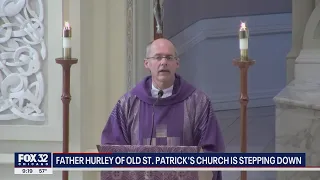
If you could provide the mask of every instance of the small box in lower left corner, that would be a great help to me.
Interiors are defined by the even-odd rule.
[[[22,174],[26,175],[27,174],[33,175],[46,174],[53,174],[53,169],[51,168],[14,168],[14,174]]]
[[[52,153],[46,152],[16,152],[14,155],[14,173],[17,174],[52,174],[53,169],[52,168]]]

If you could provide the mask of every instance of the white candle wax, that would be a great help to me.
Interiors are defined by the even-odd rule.
[[[239,39],[239,48],[242,49],[248,49],[248,38],[244,38],[246,39]]]
[[[63,37],[63,48],[71,48],[71,38],[69,37]]]

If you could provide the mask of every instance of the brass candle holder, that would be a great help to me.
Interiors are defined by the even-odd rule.
[[[247,84],[248,82],[248,71],[249,67],[255,64],[255,61],[248,58],[244,60],[240,58],[241,59],[234,59],[233,61],[233,65],[238,66],[240,70],[240,97],[239,99],[241,107],[240,108],[240,146],[242,154],[247,152],[247,105],[249,101]],[[247,172],[243,171],[241,173],[241,180],[247,180]]]
[[[64,56],[60,58],[56,58],[56,63],[61,65],[63,70],[63,75],[62,93],[61,98],[63,105],[63,146],[62,144],[63,153],[68,153],[69,151],[69,107],[71,99],[70,88],[70,73],[71,67],[72,65],[77,63],[79,59],[73,58],[71,56],[71,28],[68,22],[66,22],[63,31],[63,50],[62,55]],[[69,179],[68,175],[68,171],[62,171],[62,180],[67,180]]]
[[[70,70],[72,65],[77,63],[79,59],[71,58],[66,59],[64,58],[56,58],[56,63],[61,65],[63,69],[63,82],[61,99],[63,104],[63,146],[62,144],[63,153],[68,153],[69,151],[69,107],[71,99],[70,88]],[[62,180],[68,180],[68,171],[62,171]]]
[[[238,66],[240,70],[240,97],[239,99],[241,107],[240,108],[240,148],[242,153],[246,153],[247,151],[247,105],[249,101],[248,92],[248,71],[249,67],[255,64],[255,60],[249,59],[248,54],[248,47],[249,31],[245,23],[241,23],[241,26],[239,30],[239,38],[240,58],[238,59],[234,59],[233,61],[233,65]],[[247,172],[242,170],[241,175],[241,180],[247,180]]]

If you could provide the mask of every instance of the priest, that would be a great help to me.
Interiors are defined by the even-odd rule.
[[[130,145],[156,145],[179,146],[201,146],[204,151],[209,152],[224,152],[225,148],[224,142],[219,124],[216,118],[211,101],[207,95],[187,82],[179,75],[176,72],[180,62],[174,45],[168,39],[160,38],[149,44],[146,49],[146,57],[144,61],[144,66],[150,71],[151,75],[146,77],[131,90],[121,97],[115,106],[103,130],[101,140],[101,144]],[[215,173],[214,179],[221,179],[221,173]]]

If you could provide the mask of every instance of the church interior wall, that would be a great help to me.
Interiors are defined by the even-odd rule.
[[[271,11],[271,7],[264,10],[265,14],[240,16],[234,17],[224,17],[205,19],[200,20],[187,27],[177,34],[170,38],[176,45],[181,61],[180,68],[178,72],[190,82],[198,87],[208,94],[212,100],[216,110],[236,109],[239,108],[239,92],[240,84],[239,69],[231,64],[233,59],[239,57],[239,42],[237,33],[241,21],[246,22],[250,32],[249,45],[249,56],[258,62],[249,69],[248,90],[250,101],[248,107],[257,107],[274,105],[272,98],[286,86],[286,57],[291,47],[291,29],[292,25],[291,20],[290,3],[288,2],[281,6],[282,8]],[[164,27],[164,31],[165,37],[169,37],[171,32],[175,31],[177,27],[170,24],[180,24],[172,22]],[[170,7],[167,7],[163,22],[172,21],[167,17],[170,17]],[[192,13],[185,16],[182,21],[188,21],[193,18]],[[251,13],[256,8],[251,8]],[[187,1],[185,4],[192,3]]]
[[[292,10],[291,5],[293,0],[267,0],[269,1],[261,0],[225,0],[221,1],[215,0],[210,1],[206,0],[199,0],[195,1],[191,0],[177,0],[173,1],[164,1],[164,22],[165,34],[169,39],[198,21],[206,19],[224,18],[228,17],[243,16],[247,16],[268,14],[272,14],[291,13]]]
[[[22,176],[14,175],[13,166],[13,157],[11,153],[21,151],[61,151],[62,126],[61,115],[61,102],[60,98],[61,94],[61,80],[62,78],[61,67],[55,63],[55,58],[61,55],[62,49],[56,47],[61,47],[62,39],[61,35],[62,25],[62,1],[53,1],[45,0],[41,1],[31,1],[31,9],[35,11],[40,18],[35,17],[35,19],[41,20],[40,11],[41,8],[43,11],[43,21],[38,22],[44,26],[40,28],[44,34],[43,38],[44,48],[42,53],[46,55],[45,58],[40,60],[41,66],[39,72],[42,73],[44,86],[39,88],[44,88],[44,96],[41,102],[41,109],[44,114],[44,123],[30,123],[30,120],[21,117],[13,120],[1,121],[0,130],[0,168],[1,180],[24,179],[28,180],[49,179],[47,180],[60,178],[59,173],[49,176]],[[37,53],[41,54],[41,49],[36,46],[32,46],[32,48],[36,49]],[[16,1],[17,4],[15,8],[17,8],[18,4],[22,4],[25,7],[24,1]],[[10,23],[15,22],[15,18],[10,18]],[[16,13],[20,14],[25,17],[25,16],[21,11]],[[2,117],[5,113],[1,112]]]
[[[72,56],[79,59],[77,64],[71,67],[71,92],[70,115],[70,152],[84,152],[96,149],[96,145],[100,143],[100,137],[102,129],[106,122],[109,114],[120,96],[143,75],[143,69],[134,63],[143,57],[142,53],[136,53],[136,51],[144,51],[146,44],[152,40],[152,30],[151,21],[143,17],[152,17],[151,3],[138,3],[134,0],[118,1],[97,0],[93,1],[81,0],[42,0],[44,7],[45,18],[43,23],[48,55],[43,70],[46,85],[44,103],[47,121],[50,125],[28,126],[22,126],[12,123],[0,124],[0,168],[1,180],[17,180],[22,179],[26,180],[61,179],[61,171],[49,176],[18,176],[13,174],[13,152],[22,151],[37,151],[60,152],[62,148],[62,104],[61,100],[62,88],[62,67],[55,62],[55,58],[62,56],[62,32],[64,21],[68,21],[72,28]],[[99,179],[99,172],[69,172],[69,179],[86,180]],[[138,14],[136,10],[149,9]],[[146,28],[138,30],[137,24]],[[129,63],[134,65],[128,67]],[[31,0],[36,2],[39,0]]]
[[[152,11],[140,11],[149,7],[152,3],[140,3],[143,1],[126,0],[128,1],[84,0],[43,0],[46,17],[44,21],[45,27],[45,37],[48,49],[48,54],[43,71],[45,78],[46,90],[44,101],[49,125],[40,125],[38,129],[18,124],[0,124],[0,168],[1,180],[23,180],[61,179],[61,173],[56,173],[52,176],[19,176],[13,175],[12,152],[19,151],[61,151],[62,127],[62,103],[60,99],[62,78],[61,67],[55,63],[54,58],[61,56],[62,42],[61,31],[63,27],[63,21],[69,20],[73,30],[72,52],[74,57],[79,58],[79,62],[71,68],[71,90],[72,100],[70,106],[70,150],[76,152],[94,149],[96,144],[99,144],[101,130],[112,108],[120,96],[147,73],[142,66],[145,46],[152,38],[152,19]],[[184,30],[191,35],[187,38],[179,33],[172,37],[176,43],[183,61],[181,71],[184,76],[193,83],[199,82],[198,86],[208,92],[211,97],[218,102],[222,102],[221,108],[230,107],[228,101],[238,105],[239,74],[237,68],[231,65],[232,58],[238,55],[237,29],[240,20],[232,17],[217,18],[221,14],[217,14],[202,21],[198,21]],[[285,5],[279,5],[280,1],[275,8],[277,14],[262,16],[243,16],[252,22],[257,23],[256,30],[252,25],[252,50],[250,54],[258,61],[264,62],[253,67],[250,73],[250,96],[270,95],[281,88],[283,82],[281,73],[285,74],[285,68],[282,62],[289,48],[291,27],[290,20],[290,13]],[[92,173],[72,172],[69,180],[91,180],[98,179],[98,173]],[[219,78],[203,79],[213,76],[208,74],[213,71],[210,67],[215,67]],[[188,70],[200,72],[205,68],[210,68],[202,74],[198,73],[195,77],[191,77]],[[195,59],[203,61],[195,70],[190,68],[196,63]],[[127,39],[131,34],[133,41]],[[264,75],[256,76],[257,72]],[[261,78],[265,81],[260,83]],[[273,58],[269,59],[271,53]],[[231,81],[225,84],[226,80]]]

